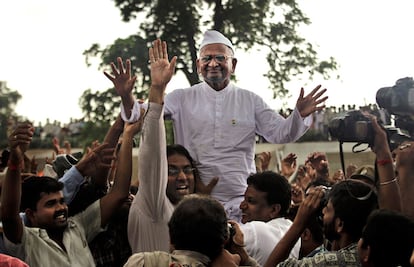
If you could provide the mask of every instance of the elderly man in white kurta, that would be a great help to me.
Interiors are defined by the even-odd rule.
[[[305,96],[302,88],[295,108],[289,118],[284,118],[268,106],[263,99],[253,92],[238,87],[229,80],[234,72],[238,61],[235,57],[233,45],[230,40],[217,31],[211,30],[205,33],[201,44],[197,61],[197,70],[203,76],[204,81],[189,88],[174,90],[165,96],[165,116],[171,118],[174,126],[175,142],[184,146],[188,149],[197,163],[201,178],[204,184],[209,184],[214,177],[218,177],[218,183],[210,194],[224,204],[229,218],[240,221],[241,216],[239,206],[247,186],[246,179],[250,174],[255,172],[254,158],[255,146],[255,133],[262,136],[270,143],[285,143],[294,142],[303,135],[310,125],[312,112],[324,109],[323,102],[328,98],[323,96],[326,90],[318,86]],[[124,90],[118,92],[122,99],[121,109],[124,121],[135,121],[139,116],[140,104],[136,102],[132,94],[132,85]],[[162,70],[156,75],[163,76]]]

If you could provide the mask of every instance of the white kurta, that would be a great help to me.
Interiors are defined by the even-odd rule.
[[[262,136],[270,143],[285,143],[294,142],[304,134],[311,122],[310,115],[306,121],[302,119],[297,109],[286,119],[269,107],[262,98],[250,91],[236,87],[232,83],[220,91],[216,91],[207,84],[203,82],[186,89],[177,89],[166,95],[165,100],[165,116],[172,119],[174,126],[175,142],[187,148],[197,164],[203,183],[208,184],[213,177],[219,177],[219,181],[212,192],[212,196],[224,204],[228,213],[239,213],[239,206],[247,186],[247,177],[252,173],[256,172],[254,163],[255,143],[255,133]],[[124,120],[129,119],[133,120],[139,118],[140,105],[137,101],[133,108],[131,118],[126,118],[124,110],[122,112]],[[238,214],[236,220],[241,219]]]
[[[245,224],[240,225],[242,231],[244,235],[244,240],[248,254],[258,262],[262,267],[266,262],[266,261],[277,244],[282,238],[288,230],[292,224],[291,220],[284,218],[277,218],[268,222],[256,221],[252,221]],[[298,258],[299,254],[300,247],[301,241],[299,239],[290,253],[289,257]]]
[[[139,150],[139,187],[138,192],[130,207],[128,223],[128,237],[133,253],[154,251],[156,250],[169,252],[169,241],[168,222],[175,208],[166,195],[166,190],[168,179],[167,166],[166,143],[164,122],[162,114],[162,106],[155,103],[151,103],[143,125],[140,145]]]

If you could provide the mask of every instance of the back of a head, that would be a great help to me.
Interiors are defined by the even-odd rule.
[[[332,188],[328,196],[328,200],[331,201],[336,217],[340,218],[343,222],[344,231],[356,242],[360,237],[369,215],[374,209],[378,208],[378,203],[377,196],[372,187],[361,181],[349,179],[336,183]]]
[[[58,154],[56,158],[52,163],[53,168],[56,173],[58,176],[58,178],[61,178],[67,170],[69,170],[72,166],[77,164],[78,160],[73,156],[70,154]]]
[[[185,197],[177,206],[174,211],[168,224],[171,244],[178,250],[187,250],[196,251],[207,256],[212,260],[216,258],[220,254],[225,241],[228,237],[228,229],[226,213],[221,203],[206,195],[201,195],[193,194]]]
[[[372,186],[375,186],[376,182],[376,174],[375,167],[372,165],[363,165],[355,170],[352,174],[349,179],[354,179],[363,181]]]
[[[266,199],[269,205],[276,204],[280,204],[281,208],[279,214],[281,216],[286,216],[291,203],[291,186],[288,181],[285,177],[279,174],[272,171],[264,171],[264,172],[253,174],[247,178],[247,183],[249,186],[253,186],[256,190],[267,193]]]
[[[373,262],[373,266],[382,266],[386,267],[401,266],[410,266],[410,260],[411,254],[414,248],[414,222],[402,214],[388,210],[375,210],[369,217],[362,234],[362,242],[361,247],[366,248],[370,245],[369,262]]]
[[[24,180],[22,184],[22,193],[20,209],[23,212],[28,208],[32,210],[36,210],[36,206],[38,202],[41,198],[43,193],[49,194],[50,193],[60,192],[63,188],[63,184],[55,179],[50,177],[44,176],[32,176]]]

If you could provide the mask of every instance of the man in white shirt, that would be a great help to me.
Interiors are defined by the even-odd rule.
[[[264,265],[267,259],[276,245],[285,234],[293,222],[283,216],[286,216],[291,203],[291,187],[286,178],[272,171],[265,171],[265,172],[254,174],[248,177],[247,182],[248,186],[244,196],[244,200],[240,203],[240,208],[242,212],[242,223],[240,227],[243,232],[245,241],[246,249],[249,255],[255,259],[260,265]],[[290,257],[298,258],[300,247],[300,239],[290,252]]]
[[[203,77],[204,81],[185,89],[177,89],[166,95],[164,115],[172,119],[174,124],[175,142],[186,147],[197,164],[201,179],[205,185],[219,178],[218,183],[213,189],[211,195],[223,203],[229,218],[239,221],[241,216],[239,206],[247,186],[246,179],[251,173],[255,173],[254,155],[255,149],[255,135],[259,134],[272,143],[284,143],[293,142],[300,138],[310,126],[311,120],[309,115],[324,108],[323,102],[328,98],[323,96],[326,90],[319,85],[306,96],[302,87],[295,109],[291,115],[285,119],[267,105],[263,99],[253,92],[239,88],[230,82],[238,61],[234,54],[234,49],[231,41],[217,31],[212,30],[205,32],[199,51],[199,57],[196,62],[198,71]],[[132,94],[132,90],[136,77],[132,77],[120,90],[116,88],[118,94],[122,99],[121,109],[124,121],[135,121],[139,116],[140,104],[136,102]],[[165,69],[152,70],[152,76],[168,82],[170,77],[166,76],[169,60],[161,55],[159,60],[165,61]],[[122,59],[118,58],[118,65],[122,65]]]

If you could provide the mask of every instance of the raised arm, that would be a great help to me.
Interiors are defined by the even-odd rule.
[[[306,224],[311,215],[318,209],[321,200],[324,194],[323,188],[316,187],[311,189],[305,199],[301,204],[296,215],[293,223],[289,229],[275,247],[266,262],[265,267],[273,267],[288,258],[290,252],[300,237],[306,226]]]
[[[131,62],[128,58],[125,63],[126,64],[125,68],[121,57],[117,57],[117,63],[118,67],[116,67],[114,63],[111,63],[112,75],[106,72],[104,74],[114,85],[115,89],[117,93],[121,98],[123,107],[124,107],[126,117],[129,118],[131,115],[131,111],[135,102],[135,99],[132,93],[133,88],[137,77],[135,76],[131,77]]]
[[[28,123],[22,123],[24,124],[19,124],[9,137],[9,143],[10,155],[8,164],[8,168],[5,179],[3,183],[1,198],[1,217],[3,225],[3,229],[4,233],[9,240],[14,243],[20,243],[23,232],[23,226],[21,218],[19,215],[19,211],[21,199],[21,167],[24,157],[21,147],[27,147],[31,142],[34,131],[34,129],[32,125]]]
[[[131,181],[132,169],[132,159],[133,139],[136,134],[141,130],[142,122],[141,118],[140,120],[132,124],[128,123],[125,124],[121,146],[121,147],[118,153],[117,167],[114,180],[113,186],[110,190],[108,194],[101,199],[101,225],[105,226],[116,209],[118,209],[129,196],[129,190]]]
[[[139,193],[139,198],[148,198],[145,203],[151,204],[147,212],[156,217],[161,216],[162,212],[159,207],[165,196],[165,192],[167,183],[166,143],[164,121],[162,115],[162,107],[164,100],[165,89],[168,82],[171,78],[174,72],[176,58],[174,57],[169,63],[166,43],[158,39],[154,41],[153,46],[149,50],[149,57],[151,61],[151,85],[149,93],[149,108],[145,118],[144,126],[139,149],[139,167],[140,171],[139,176],[141,194]],[[132,204],[138,203],[138,198]]]
[[[392,155],[389,146],[386,133],[379,125],[375,117],[373,116],[369,116],[371,120],[375,134],[374,143],[372,150],[376,155],[376,166],[378,174],[378,180],[377,185],[379,207],[383,209],[387,209],[397,211],[401,211],[402,207],[401,200],[400,187],[394,172],[393,161]]]
[[[119,138],[122,133],[124,129],[124,122],[121,117],[119,114],[115,121],[108,130],[103,142],[108,144],[108,148],[112,148],[115,150],[117,145],[118,145]],[[100,168],[99,170],[98,168],[96,175],[92,176],[93,180],[93,182],[102,186],[104,186],[111,182],[112,182],[111,172],[112,168]]]

